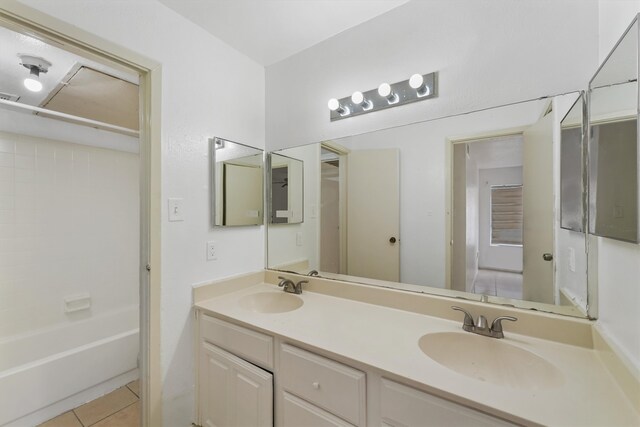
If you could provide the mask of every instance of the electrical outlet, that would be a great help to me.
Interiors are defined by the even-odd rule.
[[[296,245],[298,246],[302,246],[303,244],[303,237],[302,232],[297,232],[296,235]]]
[[[569,269],[572,273],[576,271],[576,262],[575,251],[573,247],[569,247],[568,250],[568,259]]]
[[[217,260],[216,245],[214,241],[208,241],[207,244],[207,260],[212,261],[213,261]]]

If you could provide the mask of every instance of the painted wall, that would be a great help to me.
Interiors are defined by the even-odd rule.
[[[584,89],[597,65],[598,28],[598,4],[596,0],[550,0],[519,2],[508,0],[490,0],[460,1],[435,0],[410,2],[266,68],[267,118],[267,148],[273,149],[330,139],[503,104],[574,90]],[[336,122],[330,122],[327,100],[334,97],[341,98],[355,91],[375,88],[382,82],[394,82],[406,79],[412,74],[439,71],[439,97],[434,99]]]
[[[625,354],[634,366],[640,370],[640,329],[635,327],[640,299],[640,287],[637,282],[640,275],[640,245],[622,242],[604,238],[597,238],[598,254],[598,303],[599,307],[598,322],[609,337]],[[627,1],[601,0],[599,4],[599,55],[600,61],[604,60],[613,46],[636,15],[640,10],[640,1],[634,0]]]
[[[136,154],[4,132],[0,129],[0,339],[31,333],[40,329],[71,324],[79,320],[138,307],[139,243],[139,158]],[[91,309],[68,313],[64,312],[64,298],[88,293],[91,300]]]
[[[257,147],[264,147],[264,68],[154,0],[110,1],[58,0],[22,0],[23,3],[112,42],[126,47],[160,63],[162,67],[162,196],[165,201],[162,218],[161,362],[163,379],[164,423],[168,426],[189,426],[193,420],[194,396],[194,358],[192,343],[191,285],[234,274],[264,268],[264,227],[253,227],[212,230],[209,224],[209,173],[207,149],[207,137],[219,136]],[[185,219],[181,222],[168,222],[166,198],[183,198]],[[206,261],[206,243],[213,239],[217,244],[218,261]],[[198,67],[193,65],[197,57]]]

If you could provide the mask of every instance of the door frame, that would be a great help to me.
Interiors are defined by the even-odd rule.
[[[140,77],[139,85],[140,95],[140,247],[140,356],[141,427],[162,425],[162,382],[160,366],[160,300],[161,270],[161,75],[160,64],[141,55],[13,0],[4,0],[0,6],[0,25],[54,45],[63,46],[67,50],[98,62],[107,62],[110,66],[136,72]]]
[[[520,126],[516,127],[493,131],[474,133],[459,137],[445,139],[445,162],[447,170],[445,173],[445,204],[446,208],[445,217],[445,289],[451,289],[451,270],[453,246],[453,242],[452,238],[453,234],[454,172],[454,160],[453,151],[456,144],[475,142],[483,140],[521,135],[528,126]]]
[[[321,147],[338,155],[339,157],[339,244],[340,248],[339,273],[346,275],[348,258],[347,255],[347,208],[347,187],[348,155],[352,151],[345,147],[332,141],[325,141],[321,143]],[[318,253],[321,254],[321,239],[318,239]],[[321,213],[321,208],[317,210]]]

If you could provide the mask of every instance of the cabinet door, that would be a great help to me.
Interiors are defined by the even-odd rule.
[[[201,342],[200,358],[199,399],[200,420],[202,427],[255,426],[271,427],[273,423],[273,375],[219,348],[205,342]]]
[[[477,427],[500,426],[511,426],[515,425],[472,409],[454,403],[386,379],[382,379],[381,386],[381,406],[382,426],[389,427],[421,426],[425,427],[438,426],[472,426]]]

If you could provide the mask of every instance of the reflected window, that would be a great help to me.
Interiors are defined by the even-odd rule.
[[[491,186],[491,245],[515,245],[522,246],[523,226],[523,212],[522,185],[507,185],[503,186]]]

